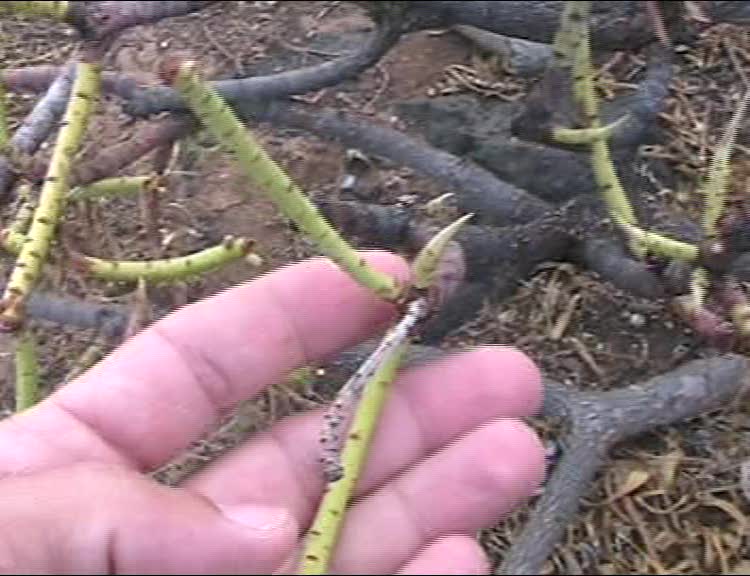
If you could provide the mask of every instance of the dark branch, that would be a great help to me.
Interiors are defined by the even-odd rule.
[[[423,331],[423,342],[436,343],[449,332],[463,324],[479,310],[487,297],[500,300],[509,296],[516,290],[520,282],[528,277],[541,262],[564,259],[574,244],[572,213],[581,214],[568,206],[568,210],[556,211],[526,224],[502,228],[486,226],[466,225],[455,238],[462,250],[466,270],[465,274],[466,282],[445,304],[438,314],[428,322]],[[366,244],[389,249],[415,253],[435,234],[435,226],[423,220],[410,209],[394,206],[389,207],[355,202],[319,201],[318,204],[324,213],[344,234],[357,237]]]
[[[122,142],[101,150],[95,151],[91,157],[83,159],[72,171],[71,181],[73,185],[86,185],[101,179],[112,176],[153,150],[170,144],[186,136],[195,130],[197,125],[190,117],[182,116],[175,116],[150,124],[142,126],[130,137]],[[32,167],[29,176],[37,180],[43,179],[46,172],[46,162],[39,161]]]
[[[536,42],[502,35],[471,26],[459,25],[452,27],[456,32],[473,42],[480,50],[501,56],[510,66],[514,73],[522,77],[534,76],[545,70],[552,55],[552,48],[549,44]]]
[[[16,150],[25,154],[31,155],[35,153],[41,145],[56,127],[66,108],[75,75],[75,63],[59,69],[59,74],[49,86],[46,93],[37,103],[10,140],[10,145]]]
[[[125,307],[109,305],[99,305],[73,298],[59,296],[42,292],[32,293],[25,312],[33,319],[84,329],[96,329],[109,338],[116,338],[122,335],[128,321],[128,312]]]
[[[573,429],[563,442],[565,453],[545,487],[544,494],[536,504],[529,520],[496,573],[501,574],[538,574],[577,511],[581,497],[587,492],[590,480],[603,463],[610,448],[616,443],[658,427],[670,425],[718,408],[745,389],[744,376],[748,368],[747,359],[737,355],[724,355],[686,363],[679,368],[638,385],[601,393],[583,393],[552,382],[545,382],[545,416],[558,416],[563,407]]]
[[[47,65],[39,65],[30,67],[6,69],[0,72],[0,77],[7,90],[12,92],[37,94],[45,91],[60,75],[62,68],[57,66]],[[130,98],[142,83],[135,75],[104,71],[102,74],[102,92],[106,94],[112,94],[124,99]]]
[[[492,1],[419,1],[400,2],[372,2],[373,8],[383,12],[389,8],[400,11],[411,30],[446,27],[463,24],[472,26],[507,36],[522,38],[542,43],[551,43],[559,24],[563,1],[532,0],[496,2]],[[619,1],[615,2],[595,2],[592,9],[591,29],[593,46],[597,50],[611,50],[634,49],[651,42],[655,39],[650,20],[638,1]],[[679,25],[680,3],[664,3],[664,16],[668,25]]]
[[[228,103],[234,103],[249,100],[261,100],[279,98],[315,91],[326,87],[335,85],[357,76],[378,62],[398,40],[401,34],[400,26],[395,22],[384,21],[378,27],[364,47],[352,54],[317,65],[265,76],[214,81],[213,86]],[[141,117],[165,111],[185,111],[185,106],[181,98],[171,87],[154,87],[137,90],[129,97],[123,107],[124,111],[132,116]]]
[[[329,109],[321,109],[278,101],[263,104],[244,102],[237,105],[236,110],[247,121],[266,121],[278,127],[301,129],[320,137],[340,143],[344,146],[357,148],[367,155],[386,158],[399,165],[407,166],[440,183],[457,196],[458,207],[461,211],[475,213],[478,221],[501,224],[525,222],[545,214],[549,209],[549,205],[522,190],[495,178],[492,174],[469,161],[425,145],[394,129],[379,126],[344,113]]]

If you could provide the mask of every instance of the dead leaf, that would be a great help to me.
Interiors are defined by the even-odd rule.
[[[644,485],[650,478],[650,473],[644,469],[640,468],[629,471],[624,481],[620,486],[606,501],[606,503],[611,503],[616,501],[625,496],[634,492]]]

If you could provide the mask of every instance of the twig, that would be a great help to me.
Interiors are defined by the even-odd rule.
[[[372,268],[361,257],[326,220],[306,195],[268,155],[252,134],[245,128],[218,94],[200,79],[192,63],[182,63],[172,81],[208,131],[213,135],[226,150],[234,154],[249,181],[254,183],[274,202],[284,215],[294,221],[305,234],[318,245],[319,249],[355,279],[384,299],[395,300],[401,296],[402,286],[394,279]]]
[[[220,244],[189,255],[160,260],[130,261],[110,261],[78,254],[70,255],[73,265],[91,276],[112,281],[127,281],[134,282],[142,279],[151,283],[170,282],[178,282],[193,277],[203,275],[243,258],[257,266],[260,262],[260,258],[252,252],[253,242],[246,239],[227,237]]]
[[[20,334],[16,343],[15,366],[16,372],[15,395],[15,409],[17,413],[30,408],[39,401],[39,367],[35,339],[32,331],[28,327]]]
[[[361,402],[348,436],[351,441],[347,444],[342,455],[343,468],[347,473],[335,483],[329,484],[312,525],[308,532],[308,537],[302,557],[301,574],[324,574],[328,568],[342,526],[346,508],[359,478],[359,472],[363,465],[365,455],[375,429],[374,424],[377,420],[384,403],[388,387],[395,377],[406,345],[402,344],[378,368],[365,388]]]
[[[98,64],[82,60],[77,66],[76,77],[73,89],[74,96],[70,99],[40,196],[39,203],[27,236],[28,240],[22,247],[3,296],[0,320],[5,330],[13,330],[19,326],[23,319],[24,302],[36,283],[47,256],[57,223],[62,211],[68,189],[72,158],[79,148],[97,97],[99,84]]]
[[[122,169],[133,163],[146,154],[157,148],[170,144],[186,136],[195,130],[199,125],[192,118],[178,115],[154,123],[150,123],[142,127],[125,141],[102,150],[90,158],[83,161],[73,169],[72,178],[72,183],[78,186],[85,186],[97,181],[114,176]],[[39,169],[34,172],[38,173]]]

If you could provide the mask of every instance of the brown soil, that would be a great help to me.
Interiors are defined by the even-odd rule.
[[[731,405],[713,414],[652,433],[617,448],[547,569],[551,573],[729,573],[749,568],[748,504],[739,484],[739,464],[750,456],[750,412],[745,405]],[[659,303],[635,299],[568,264],[548,263],[508,301],[486,309],[449,338],[449,343],[509,343],[524,349],[552,378],[585,388],[616,388],[666,371],[701,352],[699,342]],[[168,257],[207,247],[228,234],[255,238],[265,262],[259,270],[240,263],[186,286],[152,288],[150,298],[158,306],[168,308],[194,300],[313,253],[261,197],[251,204],[242,201],[242,179],[209,139],[199,134],[180,143],[173,169],[176,176],[163,198],[157,238],[147,233],[137,200],[119,199],[89,210],[73,207],[64,228],[82,252],[110,258]],[[304,48],[318,34],[359,30],[370,25],[352,3],[326,2],[223,2],[200,13],[132,30],[121,36],[107,67],[152,74],[162,56],[171,51],[189,51],[214,76],[246,75],[250,69],[260,69],[270,54],[288,54],[298,65],[318,62],[331,57]],[[344,109],[365,110],[387,123],[393,101],[463,90],[444,71],[454,65],[469,67],[503,98],[519,97],[525,85],[491,61],[476,55],[467,41],[454,33],[443,31],[412,34],[359,80],[312,96],[317,101]],[[665,121],[674,134],[674,146],[658,151],[682,170],[682,189],[664,193],[680,204],[706,167],[709,149],[730,109],[717,86],[740,81],[738,70],[717,57],[726,41],[738,46],[740,67],[748,68],[746,33],[732,28],[712,31],[691,54],[693,63],[678,78]],[[195,445],[187,455],[157,473],[159,479],[173,483],[271,420],[321,401],[314,381],[282,384],[243,406],[217,435]],[[259,132],[268,149],[313,196],[336,196],[343,163],[343,149],[317,140],[264,127]],[[9,20],[0,22],[2,60],[5,66],[64,62],[72,40],[63,26]],[[44,380],[53,389],[74,366],[75,360],[88,346],[93,335],[74,330],[38,329],[44,352]],[[374,201],[390,203],[412,195],[420,202],[447,192],[404,169],[386,169],[370,174],[367,186]],[[44,282],[47,288],[99,301],[129,302],[134,287],[84,280],[71,271],[53,267]],[[95,123],[90,149],[127,137],[133,128],[114,102],[106,102]],[[505,550],[526,514],[525,510],[483,534],[482,541],[495,560]],[[12,406],[7,342],[0,351],[6,361],[1,373],[4,409]],[[737,155],[737,192],[742,194],[750,167],[745,149]],[[11,109],[14,120],[21,118],[34,100],[15,96]],[[126,171],[136,175],[149,169],[149,158]],[[607,79],[613,91],[628,89],[616,83],[617,66]],[[536,422],[547,438],[554,433]],[[563,329],[553,330],[569,314]],[[692,117],[711,121],[690,124]],[[4,259],[5,273],[13,260]]]

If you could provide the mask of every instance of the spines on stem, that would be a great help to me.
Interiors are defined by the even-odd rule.
[[[115,197],[136,195],[152,185],[158,187],[162,180],[154,174],[149,176],[131,176],[107,178],[93,183],[89,185],[75,188],[70,191],[68,199],[73,201],[90,200],[103,200]]]
[[[433,286],[435,278],[441,259],[445,252],[448,243],[452,241],[463,225],[475,215],[467,214],[458,219],[440,231],[422,248],[417,256],[414,260],[411,267],[414,287],[418,289],[426,289]]]
[[[151,282],[174,282],[205,274],[216,269],[243,258],[257,265],[260,261],[259,257],[252,252],[253,241],[242,238],[227,237],[220,244],[189,255],[167,259],[146,261],[110,261],[83,255],[72,256],[76,265],[86,273],[101,279],[113,281],[137,281],[141,279]]]
[[[700,256],[700,250],[698,246],[666,237],[660,234],[645,230],[633,225],[621,223],[621,227],[628,239],[632,250],[638,254],[643,255],[650,254],[661,257],[689,262],[695,262]]]
[[[214,89],[200,78],[192,62],[172,62],[162,71],[164,79],[171,82],[185,100],[191,110],[200,120],[204,126],[226,150],[232,152],[249,180],[253,182],[273,201],[286,217],[290,219],[329,257],[356,280],[384,299],[397,300],[402,294],[402,288],[393,278],[374,269],[350,246],[330,224],[306,195],[268,155],[252,133],[239,120]]]
[[[16,343],[15,366],[16,373],[15,394],[15,411],[19,412],[28,409],[37,403],[39,399],[39,365],[35,339],[31,329],[24,329],[20,335]]]
[[[351,428],[347,435],[341,458],[343,467],[346,472],[337,482],[330,484],[319,507],[313,523],[308,532],[300,563],[299,574],[324,574],[328,569],[344,519],[346,508],[355,488],[381,411],[384,404],[390,384],[394,379],[408,346],[408,342],[403,342],[385,360],[372,375],[365,388]]]
[[[723,215],[725,208],[729,178],[731,173],[731,166],[730,161],[741,122],[745,115],[750,97],[750,90],[747,90],[741,100],[729,123],[724,130],[716,152],[713,156],[705,183],[701,189],[701,193],[704,197],[703,228],[707,237],[714,237],[718,236],[717,224]]]
[[[339,481],[347,471],[341,459],[343,444],[352,415],[366,387],[374,375],[409,338],[416,325],[426,318],[431,308],[425,298],[418,298],[409,303],[406,313],[399,323],[388,331],[378,346],[362,364],[340,390],[324,416],[324,423],[320,438],[322,450],[321,460],[326,481],[332,483]]]
[[[553,55],[555,66],[559,68],[572,69],[581,39],[580,31],[582,22],[585,22],[589,18],[591,1],[580,1],[578,2],[566,2],[560,17],[560,25],[553,41]]]
[[[572,49],[572,73],[574,93],[582,112],[585,128],[595,130],[602,128],[593,77],[593,68],[590,51],[589,24],[590,2],[574,2],[568,1],[564,10],[555,43],[566,46],[565,58],[567,62],[571,57],[570,53]],[[599,137],[591,142],[592,168],[603,199],[615,223],[636,225],[636,217],[615,170],[606,140]]]
[[[72,92],[42,188],[39,199],[26,240],[22,245],[3,297],[0,319],[3,329],[12,330],[21,325],[25,301],[38,280],[47,257],[58,221],[62,213],[69,186],[69,179],[73,157],[79,149],[98,95],[100,72],[98,63],[80,62],[77,66],[77,72]]]

